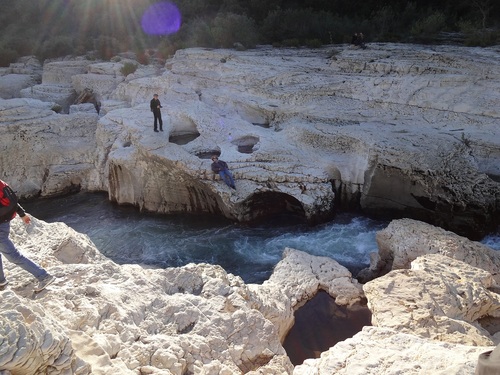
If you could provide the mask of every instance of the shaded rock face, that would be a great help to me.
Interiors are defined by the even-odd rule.
[[[57,102],[65,108],[71,101],[70,95],[80,95],[90,89],[102,105],[95,135],[95,174],[86,186],[92,190],[107,190],[112,200],[156,212],[211,212],[241,221],[249,221],[276,214],[288,213],[300,216],[311,222],[319,222],[333,218],[335,208],[352,209],[380,218],[410,217],[428,222],[477,239],[500,225],[500,145],[498,119],[500,61],[496,49],[487,49],[387,44],[374,44],[365,50],[334,46],[316,50],[259,48],[246,51],[194,49],[180,50],[164,67],[142,66],[125,78],[119,74],[124,62],[57,61],[45,63],[42,84],[25,90],[23,95]],[[227,162],[237,182],[237,191],[232,191],[210,171],[210,157],[214,153]],[[153,134],[149,100],[157,92],[163,105],[164,133]],[[50,183],[64,191],[68,189],[68,179]],[[79,105],[72,112],[90,114],[91,108]],[[74,128],[88,126],[71,119]],[[14,174],[9,165],[1,165],[10,175]]]
[[[309,358],[318,358],[320,354],[336,344],[349,338],[361,331],[363,327],[371,325],[371,314],[365,304],[356,303],[351,306],[340,306],[336,304],[333,298],[323,291],[319,291],[316,296],[309,301],[295,312],[295,321],[294,325],[288,334],[283,344],[288,356],[294,365],[300,365],[305,360]]]

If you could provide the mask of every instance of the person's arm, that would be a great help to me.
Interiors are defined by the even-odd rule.
[[[27,214],[26,213],[23,207],[19,204],[17,205],[17,209],[16,211],[19,216],[23,221],[25,224],[29,224],[31,221],[31,219],[29,215]]]
[[[220,170],[221,169],[219,163],[214,162],[211,164],[211,168],[213,172],[218,173]]]

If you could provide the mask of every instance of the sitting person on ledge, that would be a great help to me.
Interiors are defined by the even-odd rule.
[[[364,37],[363,33],[355,33],[352,37],[351,44],[361,47],[363,49],[367,48],[366,47],[364,43]]]
[[[213,155],[211,158],[212,161],[211,168],[214,173],[218,173],[221,178],[227,185],[233,189],[236,189],[232,174],[231,173],[228,168],[228,167],[227,163],[221,160],[219,160],[217,155]]]

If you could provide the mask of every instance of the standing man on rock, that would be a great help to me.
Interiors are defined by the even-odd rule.
[[[160,102],[158,98],[158,94],[154,94],[150,104],[151,111],[153,112],[154,118],[154,131],[158,133],[158,128],[157,126],[159,122],[159,125],[160,131],[163,131],[162,127],[163,123],[162,124],[161,109],[162,107]]]
[[[10,187],[4,182],[0,180],[0,289],[4,288],[8,283],[4,274],[2,260],[2,255],[8,259],[12,263],[22,268],[33,275],[38,281],[38,285],[34,289],[36,293],[42,290],[54,281],[55,277],[51,275],[44,269],[20,253],[9,238],[10,228],[10,221],[18,214],[22,220],[26,225],[30,224],[31,218],[17,202],[17,197]]]

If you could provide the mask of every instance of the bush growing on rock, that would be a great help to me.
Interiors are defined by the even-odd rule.
[[[125,77],[133,73],[137,70],[137,64],[135,64],[131,62],[125,62],[123,66],[120,70],[120,71]]]
[[[113,37],[105,36],[101,36],[94,40],[94,48],[97,52],[98,57],[104,60],[108,60],[123,50],[119,41],[119,40]]]

